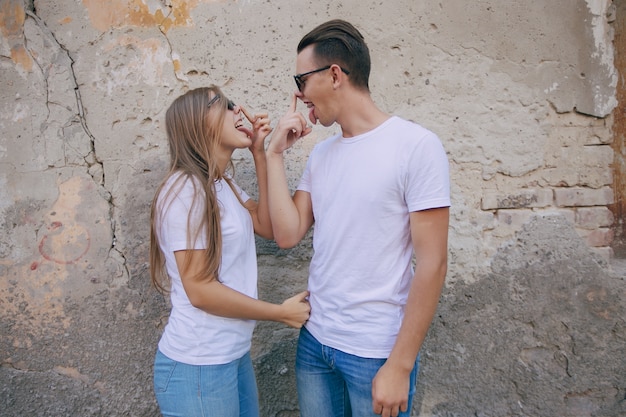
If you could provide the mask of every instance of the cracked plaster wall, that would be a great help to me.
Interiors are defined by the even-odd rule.
[[[297,40],[317,23],[339,16],[358,25],[373,52],[372,94],[383,109],[416,121],[440,134],[451,163],[453,204],[450,234],[450,269],[440,314],[424,354],[423,373],[427,378],[415,406],[427,415],[462,415],[471,406],[478,415],[524,415],[524,409],[509,405],[516,402],[536,411],[527,369],[552,382],[563,367],[545,358],[554,352],[577,357],[571,346],[555,348],[548,332],[512,340],[514,356],[503,355],[493,380],[463,395],[448,383],[460,362],[472,369],[483,369],[490,360],[466,348],[476,338],[475,329],[494,323],[498,309],[467,303],[467,294],[479,291],[505,306],[511,297],[503,277],[524,275],[524,265],[503,272],[502,258],[515,264],[524,254],[506,249],[518,243],[539,219],[555,215],[564,221],[548,222],[555,238],[540,237],[544,248],[564,246],[563,235],[573,242],[569,254],[582,262],[598,285],[614,295],[614,276],[593,267],[603,263],[589,253],[589,248],[606,260],[610,255],[612,215],[611,127],[617,77],[612,60],[613,4],[605,0],[538,2],[459,1],[315,2],[280,0],[191,0],[37,1],[1,0],[0,7],[0,219],[0,408],[8,415],[154,415],[156,410],[151,389],[151,359],[167,314],[167,303],[148,286],[147,261],[149,204],[168,159],[162,116],[172,100],[186,89],[216,83],[232,98],[254,109],[266,109],[275,121],[288,106]],[[292,361],[295,332],[273,323],[259,323],[253,348],[264,416],[297,416]],[[305,286],[311,238],[291,251],[281,251],[271,242],[258,239],[261,297],[277,302]],[[603,385],[592,374],[568,393],[563,382],[542,399],[550,409],[584,410],[617,410],[624,393],[623,380]],[[294,188],[312,146],[337,128],[318,128],[289,153],[288,178]],[[596,355],[609,355],[624,336],[623,321],[607,315],[600,325],[614,335],[596,351],[581,342]],[[254,168],[246,152],[236,152],[237,181],[254,195]],[[528,328],[522,312],[544,304],[529,297],[514,305],[521,313],[501,318],[513,333]],[[485,331],[477,340],[501,352],[501,335]],[[598,320],[578,308],[574,327]],[[554,259],[543,257],[543,267],[554,270]],[[526,366],[523,370],[505,362],[517,358]],[[477,317],[470,327],[458,320],[467,316]],[[560,332],[558,337],[577,337],[578,333]],[[499,380],[502,369],[514,370]],[[503,392],[489,388],[497,381]]]

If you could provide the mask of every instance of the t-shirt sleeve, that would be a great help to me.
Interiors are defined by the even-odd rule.
[[[201,221],[205,205],[204,199],[200,195],[196,196],[195,204],[192,205],[195,190],[191,181],[187,180],[181,186],[171,190],[164,203],[162,212],[162,216],[161,238],[171,251],[185,250],[190,249],[206,249],[206,235],[204,230],[200,229]],[[190,243],[188,238],[189,232],[191,239]]]
[[[410,212],[450,206],[450,192],[449,165],[446,153],[438,137],[433,132],[428,132],[410,154],[406,179],[405,198]]]

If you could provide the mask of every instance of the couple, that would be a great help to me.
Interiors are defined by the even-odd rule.
[[[310,31],[298,44],[295,81],[298,89],[287,113],[277,122],[266,151],[263,142],[272,130],[267,114],[250,115],[244,108],[233,103],[216,87],[195,89],[176,99],[166,113],[166,128],[170,146],[171,164],[169,174],[156,193],[151,215],[151,276],[158,288],[170,287],[172,311],[158,347],[154,368],[154,388],[162,414],[169,416],[259,416],[256,382],[249,351],[255,320],[273,320],[301,329],[296,356],[296,370],[300,412],[303,417],[350,416],[409,416],[419,368],[419,352],[435,312],[446,272],[448,223],[450,199],[447,157],[436,135],[414,123],[384,113],[372,101],[369,90],[370,55],[361,33],[348,22],[333,19]],[[257,300],[257,270],[254,233],[277,242],[280,247],[292,247],[301,240],[315,222],[308,289],[278,305]],[[342,132],[318,144],[311,153],[295,195],[289,194],[282,153],[311,130],[304,115],[295,110],[298,98],[309,107],[308,121],[328,126],[338,122]],[[259,201],[253,201],[227,174],[234,149],[247,148],[252,152],[258,177]],[[243,116],[252,123],[251,130],[242,125]]]

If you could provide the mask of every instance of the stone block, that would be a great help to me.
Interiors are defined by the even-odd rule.
[[[613,181],[613,174],[609,164],[605,167],[588,167],[578,173],[578,179],[577,186],[583,186],[593,188],[598,188],[604,186],[610,186]]]
[[[595,206],[603,206],[614,202],[613,190],[609,187],[603,187],[598,189],[594,189],[578,187],[572,187],[570,188],[560,188],[554,190],[556,203],[557,207],[572,207]]]
[[[553,192],[551,189],[528,189],[508,194],[504,193],[489,192],[481,199],[481,207],[483,210],[498,209],[514,209],[523,208],[546,207],[552,204]]]
[[[607,228],[598,228],[600,229],[590,230],[578,229],[578,234],[585,239],[588,246],[593,247],[605,247],[610,246],[613,241],[614,237],[614,230]]]
[[[554,215],[558,215],[562,216],[566,219],[568,223],[574,225],[576,221],[576,216],[575,209],[571,208],[559,208],[549,207],[551,208],[534,210],[533,212],[540,215],[547,216]]]
[[[606,207],[584,207],[576,209],[576,227],[593,230],[602,227],[608,227],[612,225],[614,220],[613,213]]]

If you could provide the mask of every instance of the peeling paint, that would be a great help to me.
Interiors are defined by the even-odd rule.
[[[25,47],[23,37],[23,27],[26,15],[23,4],[21,0],[6,0],[0,3],[0,32],[8,41],[10,49],[10,55],[13,62],[28,72],[32,72],[33,60],[29,53]]]
[[[2,23],[1,30],[4,36],[10,36],[21,35],[25,18],[25,12],[22,1],[18,0],[5,0],[0,6],[0,20]]]
[[[33,63],[32,59],[26,50],[23,45],[17,45],[11,48],[11,57],[14,62],[19,65],[24,69],[29,72],[32,70]]]
[[[547,94],[548,94],[554,91],[557,91],[559,87],[559,83],[555,82],[553,82],[553,84],[546,89],[544,89],[544,93]]]
[[[604,65],[612,68],[613,60],[613,52],[610,43],[607,43],[607,35],[608,25],[606,22],[606,14],[611,1],[607,0],[586,0],[588,8],[592,17],[591,31],[592,30],[595,49],[592,53],[592,56],[599,58],[599,61]]]
[[[172,64],[169,55],[169,47],[156,38],[144,39],[126,35],[120,37],[104,46],[104,52],[111,56],[115,54],[111,52],[117,49],[125,49],[126,59],[121,65],[115,65],[108,61],[94,70],[92,77],[94,84],[111,95],[115,89],[124,86],[131,86],[141,82],[151,85],[163,85],[164,66]]]
[[[103,32],[115,27],[117,28],[127,26],[150,27],[159,26],[166,32],[173,26],[193,26],[191,11],[201,2],[221,2],[214,0],[173,0],[166,5],[159,1],[151,0],[112,0],[105,2],[98,0],[83,0],[83,4],[87,9],[91,23],[97,29]]]
[[[59,374],[68,377],[81,381],[87,384],[91,383],[91,379],[87,375],[81,374],[79,370],[75,368],[66,367],[60,366],[55,366],[53,370]]]
[[[617,86],[617,74],[615,70],[613,59],[614,55],[611,30],[606,17],[611,1],[609,0],[586,0],[587,6],[590,12],[592,23],[590,26],[593,39],[594,49],[590,55],[597,60],[598,64],[604,68],[610,81],[609,89],[604,85],[594,85],[592,91],[594,99],[596,114],[601,117],[608,115],[617,105],[614,88]]]

